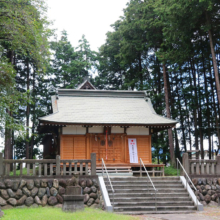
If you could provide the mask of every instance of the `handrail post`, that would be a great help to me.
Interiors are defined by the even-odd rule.
[[[102,175],[104,178],[104,174],[103,165],[103,161],[102,163]]]
[[[60,175],[60,157],[58,154],[56,157],[56,175]]]
[[[178,168],[178,160],[177,163],[177,176],[179,176],[178,173],[179,175]]]
[[[155,191],[155,208],[157,213],[157,190],[154,185],[151,179],[145,166],[141,158],[140,159],[140,163],[143,167],[147,175],[148,179],[149,179],[151,184],[152,184],[153,188]],[[147,183],[148,193],[149,193],[148,181]]]
[[[195,192],[198,191],[197,189],[191,180],[186,171],[181,163],[178,158],[176,158],[177,162],[177,164],[178,162],[181,168],[182,168],[183,172],[186,177],[186,191],[188,188],[188,183],[189,185],[188,181],[191,183],[193,188],[194,188]],[[197,206],[198,209],[198,199],[196,194]]]
[[[114,190],[113,193],[113,211],[114,209],[114,200],[115,202],[114,197]]]
[[[142,169],[141,162],[141,158],[140,160],[140,177],[142,177]]]
[[[96,153],[91,153],[91,175],[96,175]]]
[[[109,182],[109,184],[111,188],[113,195],[113,212],[114,210],[114,191],[110,178],[106,167],[104,161],[102,157],[102,166],[104,167],[103,171],[105,168],[105,170],[107,177],[107,178]]]
[[[197,193],[196,192],[197,204],[197,211],[198,209],[198,200],[197,196],[198,194],[198,190],[196,191]]]
[[[188,188],[188,178],[186,176],[186,182],[187,180],[186,185],[186,191]]]

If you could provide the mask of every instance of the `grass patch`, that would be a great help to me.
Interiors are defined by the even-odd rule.
[[[23,175],[27,175],[27,168],[22,168],[22,173]],[[18,170],[16,170],[16,175],[20,175],[20,169]],[[9,175],[12,176],[13,176],[13,171],[11,171]]]
[[[171,166],[167,167],[164,167],[164,170],[165,176],[177,176],[177,169]],[[180,172],[180,171],[178,168],[178,176]]]
[[[79,211],[72,213],[67,213],[58,208],[46,207],[43,208],[41,207],[37,208],[16,208],[7,210],[3,210],[4,214],[4,215],[1,220],[51,220],[49,219],[56,220],[68,220],[72,219],[79,220],[87,220],[85,219],[94,220],[137,220],[140,218],[131,216],[125,215],[121,215],[113,213],[109,213],[101,210],[95,209],[87,208],[86,207],[84,211]]]
[[[22,175],[27,175],[27,168],[22,168]],[[16,176],[19,176],[20,174],[20,169],[16,170]],[[29,175],[32,176],[33,174],[33,170],[31,169],[29,169]],[[38,174],[38,169],[40,168],[36,167],[35,170],[36,174]],[[11,171],[9,175],[12,176],[14,175],[13,171]],[[42,172],[43,174],[43,171]]]

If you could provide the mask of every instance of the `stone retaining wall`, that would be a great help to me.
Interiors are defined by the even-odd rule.
[[[85,206],[96,208],[103,208],[104,204],[102,200],[101,194],[98,183],[98,178],[95,178],[87,176],[83,176],[79,178],[75,177],[62,179],[41,179],[37,178],[29,179],[0,179],[0,205],[1,209],[11,208],[16,207],[33,207],[44,206],[48,205],[51,206],[62,207],[63,200],[63,196],[66,190],[66,186],[76,186],[78,185],[82,187],[82,194],[84,194],[84,202]]]
[[[220,193],[220,178],[195,178],[191,180],[195,186],[198,190],[196,193],[193,187],[191,186],[192,189],[195,193],[199,201],[204,205],[211,204],[216,206],[219,201],[218,193]]]

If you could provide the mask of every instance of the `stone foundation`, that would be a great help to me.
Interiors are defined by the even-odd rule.
[[[209,204],[214,205],[218,205],[219,199],[218,193],[220,192],[220,178],[196,178],[192,179],[192,181],[195,186],[198,190],[196,193],[193,187],[191,186],[192,189],[195,193],[198,199],[203,205],[207,205]]]
[[[104,207],[103,200],[102,202],[101,194],[98,183],[98,178],[96,177],[84,176],[78,178],[76,177],[69,178],[47,179],[41,179],[37,178],[29,179],[0,179],[0,210],[3,209],[17,207],[25,207],[51,206],[62,207],[63,201],[63,197],[66,192],[66,186],[82,186],[82,193],[84,196],[84,203],[85,207],[102,208]]]

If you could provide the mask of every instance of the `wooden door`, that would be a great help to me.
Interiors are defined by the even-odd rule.
[[[87,159],[86,138],[86,137],[82,135],[62,135],[61,138],[61,159]]]
[[[112,135],[108,135],[107,146],[107,150],[106,147],[106,136],[104,135],[94,135],[90,138],[92,138],[92,142],[91,140],[92,146],[92,152],[96,153],[97,155],[97,162],[101,162],[102,158],[103,158],[105,162],[110,163],[116,163],[121,162],[122,154],[121,156],[122,141],[120,136]],[[107,155],[107,159],[106,157]]]

